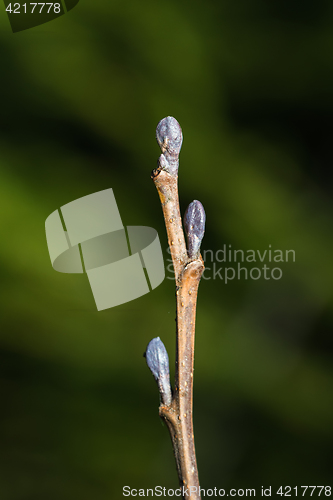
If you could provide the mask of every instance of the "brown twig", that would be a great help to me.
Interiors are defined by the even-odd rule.
[[[204,209],[199,201],[192,202],[185,213],[185,227],[188,243],[188,251],[186,247],[179,206],[178,189],[178,158],[182,142],[182,131],[177,121],[171,117],[167,117],[158,124],[156,132],[157,139],[162,151],[158,164],[158,168],[153,171],[152,177],[160,197],[164,216],[175,276],[177,304],[177,331],[176,354],[175,389],[171,402],[165,398],[165,388],[161,392],[161,403],[159,409],[160,416],[166,423],[169,429],[172,441],[182,495],[182,499],[199,500],[200,496],[198,473],[196,460],[192,419],[194,351],[196,306],[198,286],[204,269],[204,264],[200,252],[200,244],[204,233],[205,217]],[[158,338],[158,342],[154,344],[155,350],[149,350],[149,346],[157,339],[153,339],[149,345],[146,352],[147,362],[160,386],[162,380],[167,380],[159,367],[164,366],[167,355],[162,342]]]

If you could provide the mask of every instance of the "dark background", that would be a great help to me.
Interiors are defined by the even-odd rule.
[[[64,204],[91,193],[113,187],[124,225],[148,225],[158,230],[164,251],[167,243],[159,199],[149,175],[160,153],[154,137],[157,122],[166,115],[176,116],[184,131],[179,182],[182,213],[192,199],[199,199],[205,207],[208,222],[202,248],[216,251],[231,243],[233,249],[295,249],[296,261],[281,264],[282,280],[202,280],[198,300],[194,395],[194,420],[198,465],[202,488],[256,488],[272,486],[332,485],[333,389],[332,143],[333,131],[333,1],[248,0],[212,2],[82,0],[70,13],[39,27],[13,34],[3,5],[0,10],[1,111],[0,120],[0,271],[1,275],[0,328],[0,500],[101,500],[122,498],[122,487],[145,488],[157,486],[177,488],[177,479],[168,431],[158,418],[159,394],[142,355],[150,339],[160,335],[168,350],[173,371],[175,344],[174,284],[169,279],[150,294],[115,308],[97,312],[86,276],[59,274],[52,269],[46,244],[44,224],[48,215]]]

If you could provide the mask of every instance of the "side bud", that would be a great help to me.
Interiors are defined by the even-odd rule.
[[[199,253],[202,240],[204,235],[205,229],[205,224],[206,218],[205,211],[202,204],[199,201],[195,200],[187,207],[184,217],[184,222],[185,232],[187,237],[188,247],[188,254],[191,259],[193,259],[197,257]]]
[[[169,406],[172,400],[172,394],[170,382],[169,361],[168,354],[164,345],[162,341],[158,337],[151,340],[148,345],[145,354],[147,364],[153,375],[158,385],[162,403]]]

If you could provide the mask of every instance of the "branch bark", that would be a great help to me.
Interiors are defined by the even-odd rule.
[[[178,157],[182,142],[182,132],[178,123],[173,117],[167,117],[160,122],[157,128],[156,136],[162,151],[158,164],[158,168],[152,172],[152,178],[157,189],[161,201],[175,275],[177,307],[176,330],[176,346],[175,386],[171,404],[166,404],[161,393],[161,403],[159,409],[160,416],[165,422],[169,429],[176,461],[180,487],[182,488],[182,498],[188,500],[201,500],[198,473],[195,450],[192,413],[193,407],[193,378],[196,308],[198,287],[204,268],[203,260],[200,254],[200,245],[204,231],[205,215],[204,210],[200,202],[194,201],[188,208],[185,221],[189,251],[186,246],[179,206],[178,185]]]

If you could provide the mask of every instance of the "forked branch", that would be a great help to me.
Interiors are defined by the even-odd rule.
[[[156,137],[162,153],[158,161],[158,167],[152,173],[152,178],[159,194],[164,216],[175,276],[177,307],[177,318],[175,385],[173,395],[170,387],[168,356],[162,341],[158,338],[152,340],[147,347],[146,356],[147,363],[157,381],[161,398],[159,413],[168,426],[172,441],[183,500],[200,500],[199,483],[194,441],[192,413],[193,403],[193,379],[195,328],[196,307],[198,287],[204,268],[203,260],[200,254],[200,248],[205,226],[205,212],[200,202],[195,200],[187,208],[184,218],[184,225],[188,243],[186,247],[179,206],[178,187],[178,177],[179,155],[182,144],[182,129],[175,118],[167,117],[159,122],[156,132]]]

